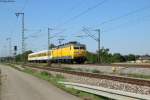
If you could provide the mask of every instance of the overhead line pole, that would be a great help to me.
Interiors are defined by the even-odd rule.
[[[24,30],[25,32],[24,25],[24,13],[22,13],[18,12],[20,13],[15,13],[17,17],[20,15],[22,15],[22,60],[24,64],[25,62],[25,58],[23,54],[24,54],[25,50],[25,41]]]
[[[8,57],[9,61],[10,62],[12,54],[11,49],[12,49],[11,42],[11,38],[10,37],[6,39],[8,41],[9,49],[9,53]]]
[[[61,52],[60,54],[59,63],[60,67],[61,66],[62,60],[62,48],[58,48],[61,49],[60,53]],[[61,38],[59,40],[58,38],[59,44],[60,45],[62,45],[62,41],[65,39]]]
[[[98,42],[98,49],[97,56],[98,60],[97,58],[98,62],[98,63],[102,63],[101,58],[101,54],[100,41],[101,43],[100,36],[101,38],[100,33],[100,29],[93,30],[96,31],[98,33],[98,37],[96,37],[93,35],[89,33],[88,29],[84,28],[83,31],[85,31],[86,34],[93,39]]]
[[[100,37],[100,29],[98,29],[94,30],[98,32],[98,40],[97,38],[98,44],[98,62],[101,63],[101,53],[100,42],[101,42]]]
[[[50,56],[50,52],[49,52],[51,48],[50,45],[50,30],[53,30],[50,28],[48,28],[48,53],[47,51],[48,55],[48,66],[51,66]]]
[[[11,50],[11,38],[9,38],[5,39],[9,42],[9,55],[11,58],[11,53],[12,55]]]

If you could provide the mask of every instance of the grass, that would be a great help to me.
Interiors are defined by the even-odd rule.
[[[99,70],[95,69],[91,70],[92,73],[101,73]]]
[[[67,71],[74,70],[74,68],[68,67],[63,67],[63,69]]]
[[[85,70],[82,68],[75,68],[74,70],[82,72],[83,71]]]
[[[23,71],[39,78],[44,79],[42,80],[47,80],[47,81],[61,89],[69,93],[71,93],[71,94],[81,98],[84,100],[110,100],[110,99],[103,97],[102,97],[92,94],[80,91],[81,90],[77,90],[72,88],[67,88],[62,84],[58,83],[58,81],[65,81],[65,79],[62,75],[58,74],[55,76],[52,75],[47,72],[43,71],[45,72],[37,72],[32,70],[28,68],[24,69]]]

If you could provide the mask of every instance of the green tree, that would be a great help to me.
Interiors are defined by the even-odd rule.
[[[112,58],[113,62],[125,62],[127,60],[123,57],[125,56],[123,56],[119,53],[114,53]]]
[[[97,55],[94,53],[88,52],[87,50],[86,56],[88,63],[96,63],[97,61]]]
[[[55,48],[57,46],[53,44],[50,44],[49,47],[49,49]]]
[[[108,51],[110,51],[107,47],[105,50],[104,46],[99,52],[100,52],[100,56],[101,60],[100,58],[101,62],[102,63],[111,63],[112,61],[112,54]]]
[[[125,57],[126,61],[135,61],[137,57],[137,56],[133,54],[131,54],[123,56]]]
[[[22,61],[22,57],[23,57],[25,62],[26,61],[28,60],[28,54],[33,53],[31,50],[29,50],[27,51],[22,54],[18,54],[15,58],[15,59],[17,62],[21,62]]]
[[[109,63],[120,62],[133,61],[139,57],[139,56],[131,54],[127,55],[123,55],[119,53],[115,53],[113,54],[109,52],[111,51],[107,48],[104,48],[104,47],[99,51],[98,50],[97,54],[91,53],[92,52],[87,52],[87,61],[90,63],[97,63],[98,59],[97,61],[98,53],[98,52],[100,52],[101,62],[102,63]]]
[[[131,54],[129,54],[128,57],[128,61],[135,61],[136,57],[135,55]]]

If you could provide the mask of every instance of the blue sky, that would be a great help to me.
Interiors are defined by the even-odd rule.
[[[77,41],[87,45],[87,50],[94,52],[97,50],[97,43],[92,39],[88,37],[80,38],[75,37],[78,35],[84,35],[84,32],[82,31],[82,27],[89,27],[91,34],[97,34],[92,30],[100,28],[101,30],[101,46],[104,46],[105,48],[109,48],[112,53],[117,52],[124,54],[130,54],[128,53],[139,54],[150,54],[150,45],[149,47],[150,39],[150,0],[106,0],[105,2],[94,9],[90,10],[86,13],[77,18],[73,18],[89,8],[105,0],[16,0],[16,3],[0,3],[0,55],[3,56],[8,55],[8,41],[6,41],[6,38],[11,37],[12,39],[12,45],[17,45],[21,50],[21,17],[17,18],[14,13],[17,12],[25,12],[25,37],[27,37],[26,42],[25,40],[26,46],[26,50],[30,50],[37,51],[42,50],[47,48],[47,27],[54,28],[51,32],[51,36],[58,36],[51,39],[51,43],[58,44],[58,38],[64,38],[64,43],[70,41]],[[114,21],[109,21],[111,19],[117,18],[120,16],[122,16],[135,11],[137,11],[126,16]],[[108,21],[107,23],[101,25],[104,21]]]

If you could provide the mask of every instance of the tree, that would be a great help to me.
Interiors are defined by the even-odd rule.
[[[24,51],[23,56],[25,61],[29,60],[28,59],[28,54],[33,53],[31,50],[29,50],[25,52]]]
[[[97,55],[95,53],[89,52],[87,50],[86,55],[86,56],[88,63],[96,63],[97,61]]]
[[[22,61],[22,57],[23,57],[25,62],[26,61],[28,60],[28,54],[33,53],[31,50],[29,50],[27,51],[22,54],[18,54],[15,58],[16,61],[18,62]]]
[[[124,57],[125,56],[123,56],[119,53],[114,53],[112,58],[113,62],[125,62],[126,61]]]
[[[135,60],[140,56],[132,54],[127,55],[123,55],[119,53],[115,53],[113,54],[109,52],[111,51],[107,48],[104,48],[104,46],[99,52],[98,50],[97,54],[91,53],[92,52],[87,52],[87,61],[91,63],[97,63],[98,51],[99,53],[100,51],[101,63],[109,63],[119,62],[134,61]]]
[[[53,44],[50,44],[49,47],[49,49],[55,48],[57,46]]]
[[[137,56],[133,54],[128,54],[130,55],[125,55],[126,61],[135,61],[137,57]]]
[[[112,61],[112,55],[113,54],[109,53],[109,49],[107,47],[105,50],[104,46],[99,52],[100,52],[100,57],[101,63],[111,63]]]

